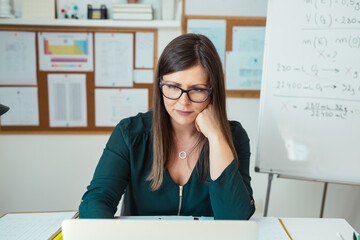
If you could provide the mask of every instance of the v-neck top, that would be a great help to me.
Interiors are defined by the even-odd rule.
[[[179,196],[179,186],[173,180],[168,170],[164,172],[163,182],[160,188],[154,191],[150,189],[150,181],[146,180],[150,172],[153,160],[152,125],[152,111],[145,113],[140,113],[136,116],[124,119],[116,126],[108,141],[97,166],[92,180],[83,196],[79,209],[79,218],[113,218],[121,197],[125,194],[125,215],[137,216],[166,215],[177,215],[181,204],[180,215],[187,216],[205,216],[217,219],[249,219],[255,211],[252,189],[250,184],[249,167],[250,152],[249,139],[246,132],[239,122],[229,121],[235,147],[238,157],[238,164],[234,159],[214,182],[208,177],[206,182],[202,182],[198,174],[196,165],[188,181],[182,188],[182,197]]]

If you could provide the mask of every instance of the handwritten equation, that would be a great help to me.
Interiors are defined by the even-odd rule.
[[[360,26],[360,15],[359,17],[360,9],[360,0],[303,0],[304,4],[310,7],[304,12],[304,16],[303,18],[305,25],[310,24],[314,26],[323,28],[324,27],[330,28],[335,27],[356,27]]]
[[[305,4],[311,5],[312,6],[317,10],[319,10],[325,8],[333,8],[344,7],[352,9],[355,11],[360,11],[360,1],[358,0],[303,0]]]
[[[358,16],[335,16],[332,14],[309,13],[308,13],[306,14],[305,15],[306,21],[309,23],[313,23],[317,26],[322,27],[334,27],[353,26],[360,26],[360,17]]]
[[[346,66],[332,67],[324,65],[320,65],[316,64],[308,65],[303,64],[301,65],[294,65],[278,63],[276,66],[276,70],[279,74],[282,73],[299,73],[304,75],[300,78],[308,77],[312,77],[320,79],[332,79],[341,78],[343,83],[345,79],[346,81],[354,80],[360,80],[359,74],[360,70],[358,70],[352,66]],[[323,55],[325,58],[324,52],[319,55]],[[331,58],[336,55],[330,55]]]
[[[316,100],[311,100],[303,102],[303,101],[298,102],[298,101],[283,101],[281,105],[281,112],[293,112],[294,114],[297,112],[305,113],[308,117],[325,118],[343,119],[354,118],[360,120],[360,108],[359,104],[355,104],[352,102],[332,101],[334,103],[330,103],[323,99],[319,99],[313,98]]]
[[[264,79],[270,82],[267,86],[271,88],[273,103],[281,113],[286,110],[296,110],[297,114],[290,113],[291,116],[300,116],[334,119],[347,119],[351,121],[356,121],[360,120],[360,12],[360,0],[296,0],[290,3],[284,0],[281,2],[289,8],[298,9],[290,14],[286,13],[283,18],[279,17],[272,21],[276,34],[269,48],[272,56],[269,62],[270,70],[264,72]],[[283,21],[289,19],[289,24]],[[283,27],[277,28],[278,24]]]
[[[360,48],[360,33],[359,35],[351,34],[352,35],[344,36],[338,36],[334,38],[333,39],[325,36],[320,36],[316,35],[311,38],[306,38],[302,40],[302,45],[305,46],[311,46],[314,48],[322,48],[327,47],[331,45],[335,47],[348,47],[352,49],[353,48]]]
[[[317,93],[325,92],[329,94],[333,94],[336,93],[341,94],[344,96],[360,96],[360,84],[358,85],[354,85],[345,83],[333,84],[320,83],[318,82],[306,83],[290,81],[277,81],[276,84],[276,88],[279,89],[294,91],[294,90],[298,91],[300,90],[304,92],[315,92],[313,93],[319,92]],[[360,103],[360,98],[359,101]]]
[[[301,108],[308,113],[310,117],[317,117],[334,118],[345,119],[348,117],[352,116],[359,117],[360,119],[360,108],[352,107],[348,106],[344,104],[333,104],[325,103],[325,104],[318,102],[313,101],[309,101],[304,104],[306,105]],[[295,104],[294,106],[295,110],[297,107]]]

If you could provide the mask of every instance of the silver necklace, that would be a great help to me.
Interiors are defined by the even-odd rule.
[[[183,160],[187,158],[187,153],[184,151],[182,151],[178,153],[179,158]]]
[[[199,143],[200,141],[200,139],[198,139],[195,145],[190,149],[185,151],[185,150],[179,152],[178,155],[181,160],[183,160],[187,158],[187,154],[188,155],[190,155]],[[187,153],[188,151],[188,154]]]

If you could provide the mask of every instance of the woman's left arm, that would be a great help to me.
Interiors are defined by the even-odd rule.
[[[233,160],[234,160],[234,156],[224,135],[221,130],[220,125],[215,117],[214,110],[210,103],[202,112],[198,114],[195,124],[198,131],[202,133],[209,141],[210,168],[210,177],[212,180],[216,180]]]
[[[250,154],[249,139],[246,132],[238,122],[231,122],[231,128],[235,147],[238,157],[238,164],[235,159],[227,142],[222,134],[217,131],[221,128],[216,127],[216,123],[213,117],[211,118],[211,112],[203,112],[211,109],[206,108],[198,117],[196,123],[196,127],[209,139],[210,167],[210,178],[208,179],[210,199],[215,219],[249,219],[255,211],[255,209],[250,182],[249,168]]]

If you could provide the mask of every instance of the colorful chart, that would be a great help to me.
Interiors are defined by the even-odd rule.
[[[68,44],[60,45],[50,44],[48,39],[44,39],[44,54],[47,55],[87,55],[88,53],[88,40],[75,40],[74,39],[73,44]]]
[[[92,50],[93,48],[92,33],[75,33],[61,32],[57,33],[51,32],[39,32],[38,35],[39,47],[40,69],[47,71],[93,71],[93,54]]]

